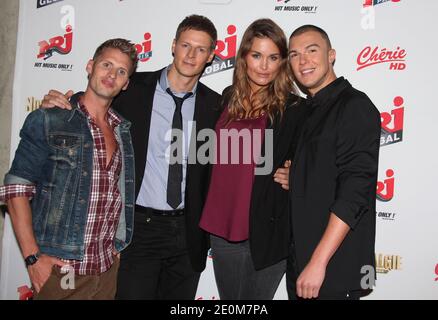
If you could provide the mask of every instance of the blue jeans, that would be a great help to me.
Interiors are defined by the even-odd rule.
[[[219,294],[221,300],[272,300],[286,269],[286,259],[266,268],[259,270],[255,270],[252,260],[249,245],[249,241],[237,242],[229,242],[222,238],[210,234],[212,252],[214,272]]]

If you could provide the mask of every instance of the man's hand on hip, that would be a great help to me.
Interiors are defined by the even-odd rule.
[[[34,289],[38,293],[44,285],[50,276],[53,266],[57,266],[62,267],[69,264],[64,262],[57,258],[45,255],[41,255],[36,263],[28,267],[28,273]]]

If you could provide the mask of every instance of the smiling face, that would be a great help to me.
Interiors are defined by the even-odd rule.
[[[174,70],[177,72],[178,76],[182,76],[188,78],[197,78],[203,71],[207,63],[211,62],[214,56],[214,52],[211,48],[212,39],[206,32],[189,29],[181,33],[178,39],[173,41],[172,48],[172,52],[174,56],[173,64]]]
[[[256,38],[253,39],[250,51],[246,54],[245,61],[247,66],[246,71],[252,91],[255,92],[261,88],[270,84],[276,77],[280,69],[282,60],[279,48],[275,44],[270,38]]]
[[[94,60],[90,60],[87,65],[86,69],[89,76],[89,81],[87,90],[91,90],[96,96],[105,100],[112,100],[121,90],[125,90],[127,88],[129,81],[129,72],[132,67],[132,62],[128,55],[117,49],[111,48],[107,48]]]
[[[327,41],[316,31],[307,31],[290,39],[289,50],[289,61],[293,72],[296,79],[301,85],[307,89],[312,96],[336,79],[336,76],[333,69],[333,63],[336,57],[336,53],[334,49],[329,48]]]

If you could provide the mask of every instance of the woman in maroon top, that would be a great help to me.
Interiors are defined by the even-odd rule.
[[[214,269],[216,281],[221,299],[272,299],[285,272],[290,239],[290,233],[287,191],[274,181],[274,172],[288,160],[292,159],[294,142],[298,133],[304,114],[303,109],[296,95],[292,77],[287,64],[288,51],[286,38],[281,28],[270,19],[260,19],[253,22],[245,32],[237,55],[232,86],[223,90],[224,110],[216,126],[217,147],[208,194],[200,223],[200,227],[210,233]]]

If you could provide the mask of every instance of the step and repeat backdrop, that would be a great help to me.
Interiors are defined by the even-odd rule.
[[[379,179],[377,190],[377,229],[376,250],[377,280],[375,290],[367,299],[438,299],[438,205],[435,199],[438,195],[438,153],[434,136],[438,121],[438,104],[434,94],[436,90],[438,71],[436,60],[438,45],[436,41],[438,2],[430,0],[211,0],[87,0],[21,0],[14,86],[12,137],[12,151],[18,146],[20,129],[27,114],[40,106],[43,95],[53,88],[63,91],[70,89],[76,91],[85,89],[87,78],[85,66],[99,44],[109,38],[124,37],[136,43],[140,60],[138,71],[153,71],[167,65],[172,61],[171,44],[178,24],[186,16],[194,13],[208,16],[217,27],[219,37],[214,63],[206,69],[201,81],[218,92],[231,83],[236,54],[243,32],[253,20],[263,17],[272,18],[283,28],[287,36],[297,27],[304,24],[316,24],[327,31],[337,52],[336,73],[344,76],[358,89],[368,94],[381,113],[382,122]],[[26,297],[25,289],[30,283],[7,215],[1,260],[0,299],[17,299]],[[201,278],[196,299],[219,299],[213,273],[211,256]],[[287,299],[284,278],[274,299]]]

